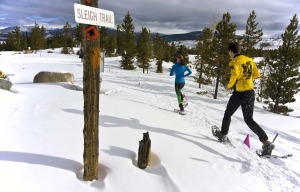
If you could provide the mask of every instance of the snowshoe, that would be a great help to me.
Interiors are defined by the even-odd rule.
[[[267,155],[262,155],[262,150],[257,150],[256,153],[260,158],[265,159],[270,158],[274,158],[279,159],[277,158],[285,159],[289,157],[290,157],[294,156],[292,154],[282,155],[274,155],[270,154],[270,155],[265,154]]]
[[[186,112],[181,110],[175,109],[174,108],[174,112],[175,112],[181,115],[186,115]]]
[[[215,124],[213,127],[212,125],[212,132],[213,136],[217,138],[219,142],[226,144],[228,144],[232,146],[233,146],[231,142],[227,136],[222,134],[219,128],[219,126],[218,128]]]

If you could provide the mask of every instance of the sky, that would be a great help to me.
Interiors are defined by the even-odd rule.
[[[136,32],[140,31],[142,27],[147,27],[151,32],[167,34],[175,34],[196,31],[200,31],[204,28],[210,26],[213,21],[222,19],[223,14],[229,12],[232,18],[231,21],[237,25],[237,33],[244,34],[247,19],[252,11],[255,10],[257,17],[256,21],[259,22],[258,28],[263,29],[265,36],[274,36],[282,34],[292,18],[296,13],[299,18],[300,8],[300,0],[271,0],[273,1],[251,0],[246,1],[238,0],[179,0],[166,1],[156,0],[116,0],[114,1],[108,0],[99,1],[99,8],[115,12],[115,24],[121,24],[128,10],[133,20]],[[34,25],[35,22],[46,27],[61,27],[67,22],[74,26],[76,25],[74,17],[74,6],[75,0],[66,0],[62,2],[61,0],[20,0],[14,1],[0,0],[0,28],[28,25]]]
[[[212,85],[206,85],[199,89],[192,77],[187,77],[183,90],[188,99],[189,104],[185,110],[187,114],[182,116],[174,112],[174,108],[178,108],[174,86],[174,77],[169,76],[169,69],[173,63],[163,63],[163,73],[155,73],[156,66],[154,61],[148,74],[143,74],[140,67],[132,71],[120,69],[120,57],[105,58],[100,92],[99,133],[99,167],[98,180],[90,182],[83,180],[83,127],[84,123],[83,106],[83,65],[77,55],[62,55],[59,48],[48,54],[46,49],[36,54],[16,54],[12,52],[0,52],[0,70],[9,75],[9,79],[13,84],[10,91],[0,90],[0,192],[63,192],[67,191],[76,192],[197,192],[201,191],[210,192],[254,192],[300,192],[300,94],[295,95],[296,101],[288,106],[295,110],[287,116],[271,113],[265,110],[262,103],[255,102],[254,119],[266,132],[271,140],[278,133],[273,154],[279,155],[294,154],[289,159],[262,159],[254,152],[262,146],[257,137],[244,122],[240,107],[233,116],[228,136],[234,147],[220,143],[212,136],[211,129],[212,125],[220,126],[230,93],[219,87],[218,99],[213,99],[214,90]],[[74,83],[33,83],[34,76],[41,71],[74,73]],[[150,166],[145,169],[138,169],[137,162],[139,143],[145,132],[149,133],[151,141]],[[249,134],[250,149],[243,142]],[[198,91],[207,91],[207,94],[199,95]],[[194,61],[194,56],[190,55],[190,61]]]

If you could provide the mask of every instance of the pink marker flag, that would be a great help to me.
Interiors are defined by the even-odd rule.
[[[247,136],[244,141],[244,144],[248,146],[250,149],[250,145],[249,134],[247,134]]]

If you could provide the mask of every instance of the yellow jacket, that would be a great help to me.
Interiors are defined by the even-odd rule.
[[[253,59],[243,55],[236,55],[229,63],[229,65],[231,73],[230,79],[227,87],[230,88],[234,88],[235,85],[235,91],[243,91],[252,90],[254,89],[253,84],[253,79],[259,78],[260,77],[260,73]]]

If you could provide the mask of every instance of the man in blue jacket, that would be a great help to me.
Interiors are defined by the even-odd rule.
[[[180,112],[183,113],[184,113],[184,111],[183,100],[185,96],[182,94],[181,89],[184,87],[185,83],[185,77],[191,75],[192,73],[191,71],[186,64],[184,64],[183,60],[183,56],[180,55],[176,57],[175,63],[172,67],[170,72],[170,76],[173,76],[175,73],[175,90],[177,97],[178,102],[179,104]]]

